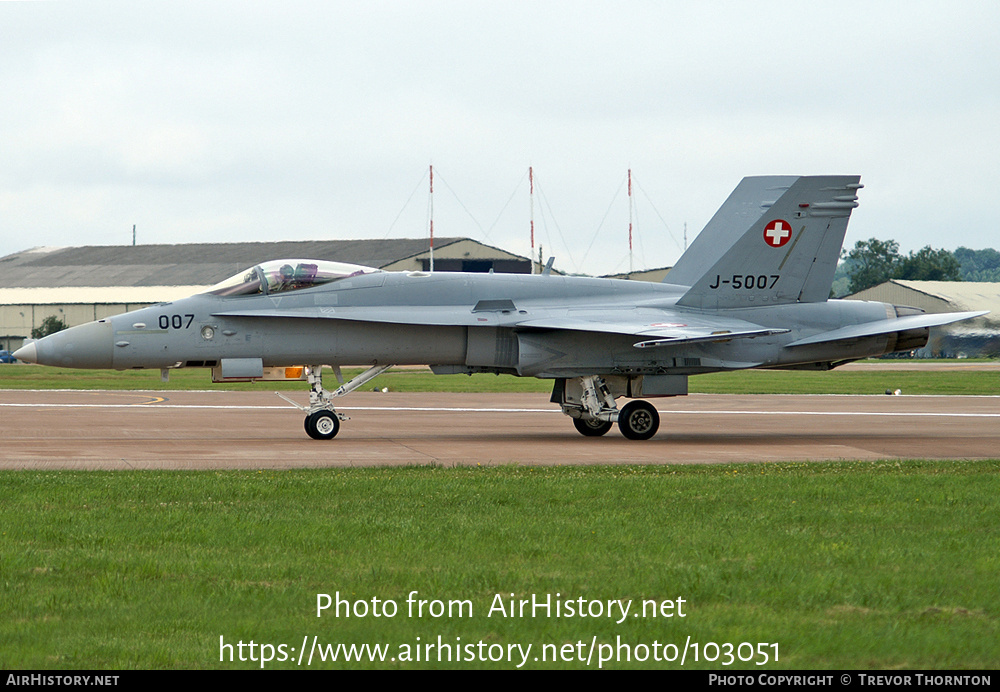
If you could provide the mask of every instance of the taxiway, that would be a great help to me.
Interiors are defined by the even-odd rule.
[[[302,414],[269,392],[0,391],[0,414],[3,418],[0,469],[251,469],[423,464],[544,464],[707,463],[901,458],[968,459],[1000,457],[1000,397],[927,396],[703,395],[653,400],[661,415],[661,431],[650,441],[626,441],[615,428],[603,438],[583,438],[544,394],[461,394],[356,392],[338,402],[338,409],[352,417],[333,441],[313,441],[304,434]]]

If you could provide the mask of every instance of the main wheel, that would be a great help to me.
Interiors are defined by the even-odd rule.
[[[638,440],[650,439],[657,431],[659,424],[659,417],[655,408],[646,401],[638,400],[629,403],[620,410],[618,421],[620,431],[627,439]]]
[[[340,422],[336,414],[330,411],[318,411],[309,415],[305,420],[305,429],[307,433],[311,438],[319,440],[328,440],[334,438],[339,431],[340,426]]]
[[[578,432],[585,436],[601,436],[605,434],[611,429],[613,424],[608,421],[604,421],[597,419],[573,418],[573,422]]]

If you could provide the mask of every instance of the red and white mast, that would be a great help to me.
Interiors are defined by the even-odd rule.
[[[430,209],[429,230],[429,268],[430,272],[434,272],[434,223],[433,200],[433,165],[430,165],[429,170],[430,187],[429,188],[429,205]]]
[[[534,220],[533,215],[534,203],[533,198],[534,194],[533,177],[533,169],[529,165],[529,189],[530,211],[530,241],[531,247],[529,256],[531,269],[531,274],[536,274],[535,255]]]
[[[633,205],[631,168],[628,168],[628,188],[629,210],[628,241],[629,239],[629,273],[628,278],[631,278],[631,274],[633,273]]]

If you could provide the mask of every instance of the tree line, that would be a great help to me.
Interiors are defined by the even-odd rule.
[[[991,248],[976,250],[960,246],[953,252],[943,249],[934,249],[928,246],[905,255],[900,254],[898,241],[872,238],[856,242],[853,249],[843,251],[835,279],[834,294],[841,295],[854,293],[893,279],[936,281],[975,281],[1000,282],[1000,252]]]

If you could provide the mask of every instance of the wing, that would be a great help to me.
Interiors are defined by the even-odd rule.
[[[482,301],[474,307],[445,306],[299,307],[216,312],[213,316],[226,317],[320,319],[435,326],[479,326],[508,327],[520,330],[564,330],[620,334],[641,338],[634,345],[637,349],[686,343],[708,342],[784,333],[790,330],[769,328],[743,320],[690,314],[656,308],[549,308],[518,310],[511,301]]]
[[[518,326],[523,329],[555,329],[622,334],[643,338],[633,345],[637,348],[645,348],[672,345],[680,343],[712,342],[737,338],[747,338],[787,332],[787,329],[775,329],[732,318],[720,318],[645,308],[621,310],[568,310],[563,313],[523,320]]]

